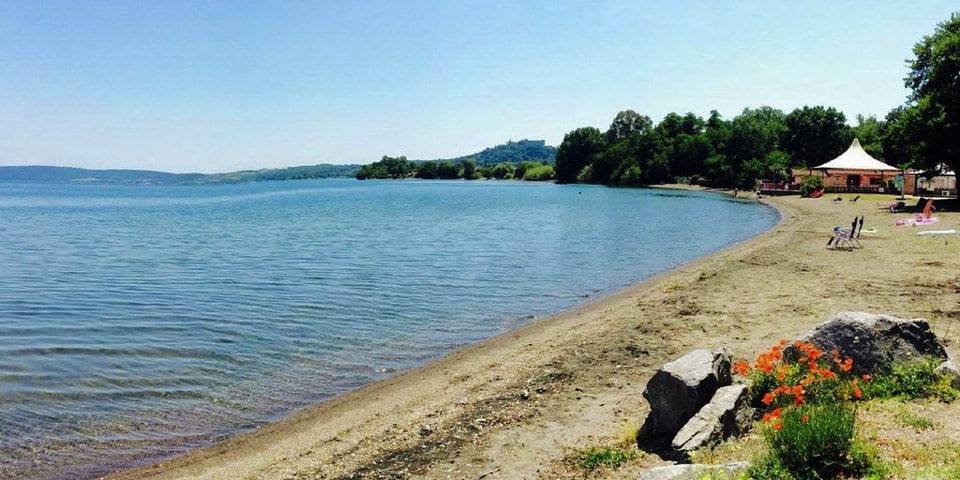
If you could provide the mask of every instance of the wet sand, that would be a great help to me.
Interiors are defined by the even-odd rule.
[[[574,450],[609,444],[638,424],[648,410],[640,391],[657,367],[695,348],[727,347],[738,357],[750,357],[782,337],[796,337],[840,310],[857,310],[931,319],[936,333],[946,340],[951,355],[955,357],[960,318],[960,236],[920,237],[915,233],[926,228],[892,226],[894,219],[910,216],[891,214],[862,199],[857,203],[787,197],[764,200],[779,208],[784,218],[778,226],[755,238],[641,282],[622,291],[455,352],[438,361],[306,409],[279,422],[213,446],[151,466],[113,474],[110,479],[218,479],[503,478],[581,478],[567,458]],[[866,216],[862,250],[836,251],[824,249],[833,225],[848,225],[857,213]],[[607,478],[631,478],[642,468],[667,462],[649,453]],[[936,230],[960,228],[960,213],[942,213]]]

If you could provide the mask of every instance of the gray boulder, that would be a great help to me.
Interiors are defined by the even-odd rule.
[[[749,405],[749,396],[747,386],[743,384],[736,384],[719,388],[708,403],[697,412],[680,430],[674,438],[671,445],[675,451],[685,456],[702,447],[712,447],[732,436],[738,436],[749,429],[752,419],[753,410]]]
[[[831,319],[819,325],[812,331],[804,336],[801,340],[809,341],[828,354],[834,348],[838,349],[842,357],[852,357],[854,372],[865,373],[894,364],[918,360],[926,355],[947,360],[946,351],[931,329],[928,321],[922,318],[906,320],[887,315],[858,312],[840,312]],[[785,356],[796,356],[796,350],[792,345],[784,350]]]
[[[718,388],[731,384],[731,354],[723,349],[714,352],[704,349],[698,349],[662,366],[647,383],[643,395],[650,404],[650,412],[638,434],[638,441],[643,442],[660,439],[671,440],[685,423],[709,402]]]
[[[950,360],[943,363],[936,368],[935,373],[940,377],[946,377],[950,379],[950,384],[953,388],[960,389],[960,364],[952,360]]]
[[[715,480],[736,479],[749,468],[749,463],[745,462],[736,462],[722,465],[689,464],[675,465],[653,468],[646,471],[639,476],[638,480],[700,480],[706,477]]]

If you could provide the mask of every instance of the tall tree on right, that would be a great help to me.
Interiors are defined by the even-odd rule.
[[[920,149],[923,154],[915,166],[931,168],[942,162],[955,171],[960,170],[960,13],[954,13],[949,20],[939,24],[934,33],[928,36],[914,46],[914,59],[909,62],[910,71],[905,79],[905,85],[912,90],[908,109],[916,109],[911,118],[918,123],[913,129],[920,141]]]

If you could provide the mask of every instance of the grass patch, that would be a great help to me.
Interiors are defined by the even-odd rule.
[[[960,398],[960,391],[950,386],[949,379],[940,377],[934,372],[941,360],[929,358],[920,361],[896,365],[888,372],[877,372],[868,382],[864,382],[863,389],[867,397],[882,399],[906,399],[935,398],[944,403],[950,403]]]
[[[580,469],[589,472],[593,472],[601,468],[616,469],[638,456],[638,452],[634,449],[629,450],[622,447],[617,446],[615,447],[592,447],[575,454],[573,458],[575,465]]]
[[[936,425],[930,420],[908,411],[904,411],[897,415],[896,419],[906,426],[914,428],[918,430],[926,430],[934,428]]]

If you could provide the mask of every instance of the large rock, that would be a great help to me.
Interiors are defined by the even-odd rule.
[[[749,396],[747,386],[743,384],[737,384],[719,388],[708,403],[697,412],[680,430],[674,438],[671,446],[677,452],[685,456],[702,447],[711,447],[732,436],[738,436],[749,429],[752,419],[752,409],[749,405]]]
[[[704,349],[700,349],[691,352],[661,367],[648,382],[642,394],[650,404],[650,412],[639,432],[638,439],[640,443],[663,438],[667,440],[672,439],[684,424],[709,402],[718,388],[731,384],[731,354],[722,349],[714,352]]]
[[[935,369],[935,373],[940,377],[948,377],[950,384],[953,388],[960,389],[960,365],[955,361],[951,360],[943,363]]]
[[[708,478],[712,480],[731,480],[739,478],[749,467],[749,463],[745,462],[736,462],[722,465],[689,464],[675,465],[653,468],[646,471],[639,476],[638,480],[700,480],[704,478]]]
[[[928,321],[922,318],[906,320],[887,315],[858,312],[840,312],[828,321],[819,325],[801,339],[812,343],[825,352],[829,352],[836,347],[840,352],[841,356],[853,358],[854,372],[862,373],[871,372],[879,368],[886,368],[894,364],[918,360],[926,355],[947,360],[946,351],[930,328]],[[796,351],[792,346],[784,351],[785,355],[795,355]]]

